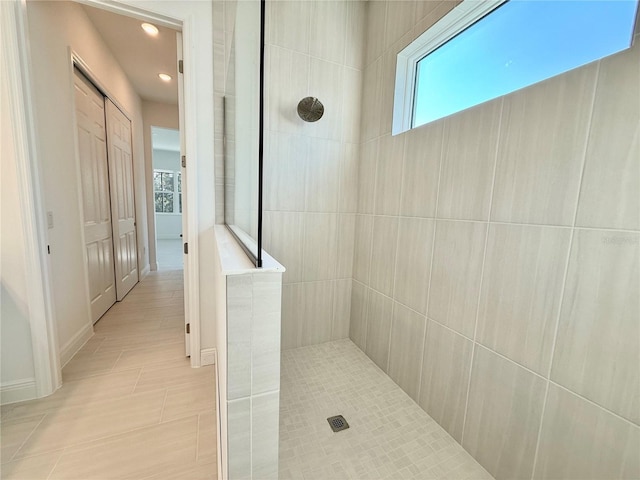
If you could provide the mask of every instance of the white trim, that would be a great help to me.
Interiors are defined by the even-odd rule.
[[[140,272],[140,278],[138,279],[142,280],[144,278],[150,273],[151,269],[149,264],[143,268]]]
[[[91,324],[87,324],[72,337],[60,350],[60,362],[63,368],[73,357],[86,343],[94,334],[93,327]]]
[[[5,405],[37,398],[36,382],[34,378],[27,378],[0,384],[0,405]]]
[[[465,0],[401,51],[397,57],[392,130],[392,134],[396,135],[407,131],[412,128],[414,98],[417,64],[420,60],[508,0]]]
[[[210,349],[205,349],[201,350],[201,366],[214,365],[216,364],[216,349],[214,348],[208,348]]]
[[[182,237],[179,236],[179,234],[157,234],[156,237],[157,240],[182,240]]]
[[[25,0],[0,2],[1,13],[3,53],[3,71],[13,100],[7,108],[11,108],[11,116],[14,120],[16,167],[18,177],[21,208],[24,214],[23,226],[24,230],[26,274],[28,288],[28,305],[35,378],[35,396],[40,397],[52,394],[61,384],[61,371],[58,355],[58,344],[54,310],[49,260],[46,246],[48,242],[42,184],[40,180],[36,130],[33,111],[29,45],[27,32]]]

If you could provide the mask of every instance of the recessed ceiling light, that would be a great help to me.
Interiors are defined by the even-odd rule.
[[[158,77],[165,82],[167,82],[171,81],[172,77],[169,75],[165,73],[160,73],[159,72]]]
[[[154,36],[158,35],[159,31],[157,27],[156,26],[149,23],[142,23],[141,26],[144,31],[148,34],[152,36]]]

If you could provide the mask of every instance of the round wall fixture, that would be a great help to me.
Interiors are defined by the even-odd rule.
[[[297,112],[301,119],[307,122],[316,122],[323,116],[324,112],[324,107],[317,97],[304,97],[299,103],[297,107]]]

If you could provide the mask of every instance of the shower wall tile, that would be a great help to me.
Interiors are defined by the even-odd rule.
[[[459,442],[461,441],[468,388],[473,342],[429,319],[422,363],[422,373],[420,393],[418,400],[419,405],[450,434]]]
[[[359,144],[347,143],[343,145],[343,152],[341,158],[339,177],[339,186],[338,211],[342,213],[357,213],[358,209],[358,180],[359,158],[361,149]]]
[[[396,257],[397,256],[395,276],[394,299],[424,315],[426,311],[433,237],[435,221],[431,219],[411,218],[400,218]]]
[[[352,284],[351,295],[351,304],[349,330],[349,337],[362,351],[366,351],[366,338],[368,323],[368,314],[367,310],[368,300],[367,296],[369,289],[361,283],[354,280]]]
[[[375,289],[386,295],[391,296],[393,291],[397,236],[398,228],[398,217],[374,217],[371,262],[370,286]]]
[[[340,142],[315,138],[311,138],[306,163],[305,212],[336,212],[338,208],[338,194],[339,182],[335,181],[340,171],[340,166],[343,148]]]
[[[421,27],[419,34],[421,34],[443,17],[451,10],[461,3],[462,0],[444,0],[440,1],[436,0],[416,0],[416,4],[415,21],[417,22],[416,27]]]
[[[353,278],[368,286],[371,268],[371,255],[374,217],[367,215],[357,215],[355,222],[355,242],[353,266]]]
[[[638,295],[640,291],[640,234],[605,231],[577,230],[574,237],[552,368],[551,379],[567,388],[640,425],[640,321],[640,309]]]
[[[498,155],[491,219],[495,221],[561,225],[571,225],[574,217],[591,112],[598,64],[591,64],[516,92],[504,98],[503,127]]]
[[[252,330],[252,297],[253,281],[251,275],[227,276],[227,317],[230,321],[228,325],[227,336],[227,399],[237,399],[251,395],[252,355],[251,336],[245,334]]]
[[[365,42],[365,28],[366,8],[367,2],[363,1],[347,1],[347,15],[345,64],[350,67],[355,68],[359,70],[363,70],[364,66]]]
[[[363,75],[360,70],[349,68],[344,68],[343,73],[343,88],[342,86],[343,96],[342,100],[343,108],[343,119],[342,140],[348,142],[359,143],[361,138],[360,121],[360,116],[362,97]]]
[[[337,220],[337,260],[335,278],[342,279],[351,278],[353,273],[353,266],[355,239],[355,232],[356,214],[339,214]]]
[[[546,377],[551,360],[551,355],[556,327],[571,231],[564,228],[492,224],[489,229],[481,296],[478,314],[477,341]]]
[[[227,403],[227,413],[228,421],[227,425],[228,445],[228,472],[229,478],[251,478],[251,400],[249,396],[238,400],[231,401]]]
[[[265,394],[252,397],[251,420],[251,439],[252,447],[251,454],[252,478],[277,480],[278,476],[279,421],[279,390]],[[229,478],[243,478],[231,476]]]
[[[362,114],[361,117],[361,134],[363,143],[378,137],[380,133],[381,119],[381,107],[382,95],[381,90],[382,58],[378,58],[365,68],[363,72]],[[371,5],[379,2],[372,2],[368,5]]]
[[[379,150],[379,140],[376,139],[363,144],[361,148],[361,154],[359,166],[358,181],[358,213],[372,214],[374,210],[376,178]]]
[[[314,213],[310,213],[305,215],[305,225],[304,230],[302,280],[307,281],[326,280],[335,278],[336,266],[338,251],[337,224],[338,214]]]
[[[283,284],[282,301],[281,338],[281,343],[282,349],[287,349],[296,348],[302,346],[302,324],[304,320],[302,304],[305,284],[301,283]]]
[[[325,60],[341,64],[345,63],[346,37],[347,7],[348,2],[334,1],[313,1],[311,7],[311,20],[309,25],[310,31],[310,42],[309,51],[310,55]]]
[[[583,179],[579,203],[577,224],[581,226],[640,230],[640,107],[640,90],[638,86],[640,82],[640,44],[636,43],[631,49],[607,58],[601,61]]]
[[[377,0],[367,1],[366,14],[366,36],[365,65],[368,66],[375,60],[382,55],[385,47],[385,34],[384,36],[386,22],[387,8],[389,2]]]
[[[300,346],[313,345],[326,342],[331,340],[331,335],[333,315],[333,290],[331,281],[322,281],[318,282],[302,283],[302,294],[301,317],[299,321],[302,321],[301,342]]]
[[[348,277],[347,279],[337,280],[333,281],[333,318],[331,340],[336,340],[349,338],[350,330],[351,305],[352,291],[352,280]]]
[[[267,111],[268,126],[271,131],[294,133],[300,135],[306,133],[305,127],[307,124],[301,120],[297,114],[297,105],[300,100],[309,95],[310,67],[311,57],[288,49],[270,46],[268,52],[269,76],[265,83],[269,99],[269,107]],[[307,2],[282,2],[282,3],[303,3]],[[273,2],[277,5],[281,2]]]
[[[538,457],[534,475],[534,479],[547,479],[556,478],[590,480],[595,480],[619,478],[624,479],[640,478],[640,428],[626,422],[597,406],[554,384],[550,384],[542,428]]]
[[[444,127],[443,158],[440,177],[440,191],[438,205],[438,218],[478,220],[488,220],[494,169],[502,106],[502,98],[455,114],[442,121]]]
[[[390,298],[385,296],[374,290],[370,290],[367,299],[367,322],[366,345],[365,352],[383,371],[387,372],[388,357],[389,349],[389,342],[393,302]]]
[[[265,186],[263,203],[265,210],[300,211],[304,210],[305,196],[305,185],[307,157],[309,150],[309,138],[297,135],[291,135],[283,133],[272,132],[268,134],[269,139],[268,150],[269,161],[265,162],[263,182]]]
[[[427,217],[435,217],[438,188],[438,180],[442,150],[443,122],[435,122],[409,131],[404,135],[406,141],[404,157],[404,164],[401,190],[402,194],[400,210],[400,214],[404,216]]]
[[[427,316],[432,319],[470,338],[474,335],[481,276],[487,224],[472,222],[461,222],[437,220],[431,282]]]
[[[521,478],[530,478],[532,473],[538,433],[542,415],[546,381],[530,372],[482,347],[476,347],[472,370],[466,422],[464,429],[462,444],[497,480]]]
[[[294,283],[302,280],[302,254],[304,223],[304,213],[295,212],[263,211],[263,248],[280,263],[285,266],[286,270],[283,276],[283,283]]]
[[[419,314],[396,302],[393,308],[393,316],[389,354],[389,366],[388,375],[411,397],[417,401],[419,391],[421,360],[423,349],[426,324],[426,318]]]
[[[379,140],[379,151],[377,167],[375,194],[375,202],[374,213],[381,215],[398,215],[400,203],[400,190],[402,179],[402,170],[404,151],[404,136],[396,136],[386,135]]]
[[[339,141],[342,139],[343,125],[343,75],[344,67],[341,65],[311,57],[310,64],[309,90],[306,94],[319,98],[322,102],[324,106],[324,115],[319,121],[312,123],[304,123],[304,130],[309,132],[310,135],[322,138],[326,138]]]
[[[269,2],[270,10],[268,17],[270,21],[269,29],[270,41],[272,44],[302,53],[309,53],[310,37],[310,21],[312,9],[314,2],[306,2],[283,0],[283,1]],[[317,42],[317,37],[313,39]]]

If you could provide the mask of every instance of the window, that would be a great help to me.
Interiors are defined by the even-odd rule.
[[[182,213],[182,208],[181,173],[172,171],[154,169],[154,200],[156,213]]]
[[[483,2],[466,0],[399,54],[397,67],[393,133],[397,134],[515,91],[628,48],[631,44],[638,0],[588,0],[559,1],[495,0]]]

